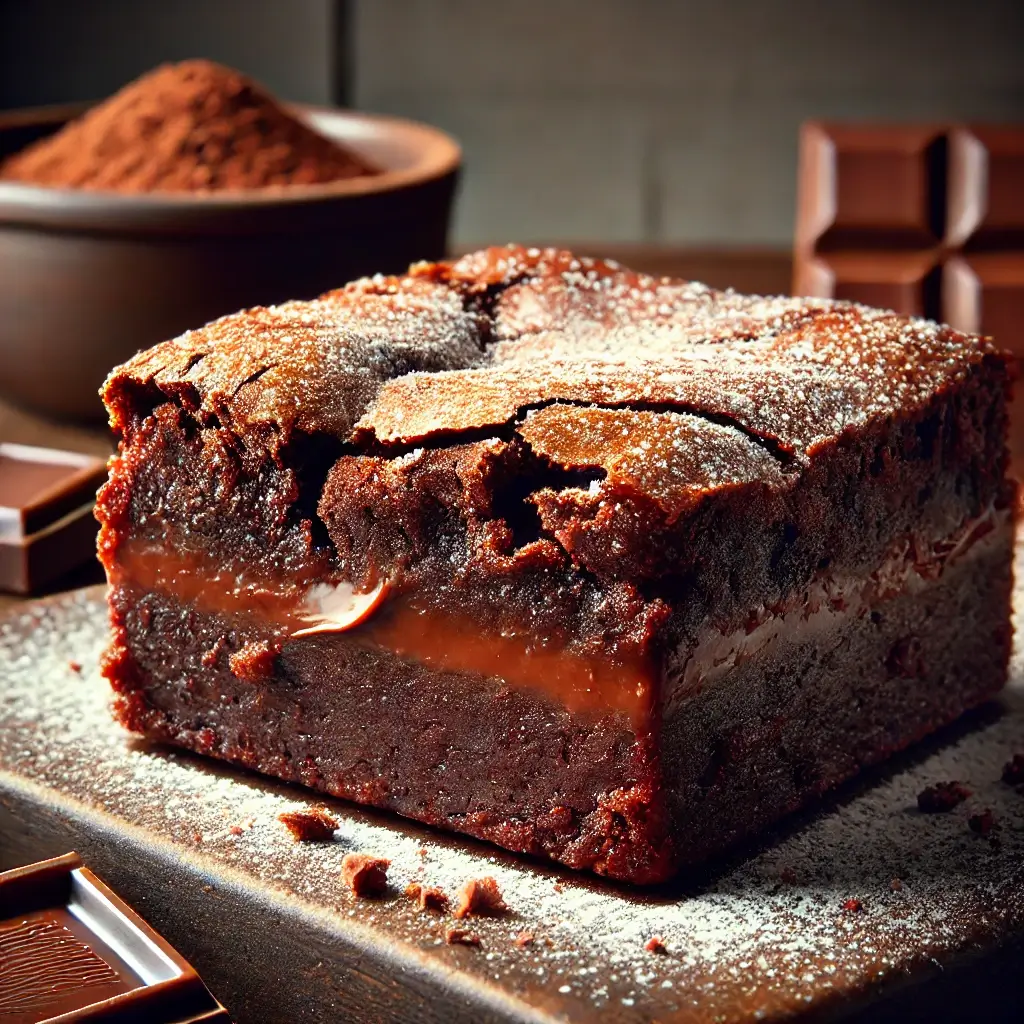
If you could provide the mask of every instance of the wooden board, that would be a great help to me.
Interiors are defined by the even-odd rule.
[[[996,702],[768,837],[763,846],[660,891],[635,892],[335,801],[328,804],[342,823],[334,843],[296,845],[276,819],[279,811],[321,803],[312,793],[135,739],[111,722],[97,662],[107,634],[101,587],[16,607],[0,625],[0,868],[74,850],[192,961],[238,1024],[298,1021],[532,1021],[579,1020],[707,1022],[800,1018],[998,1020],[1024,1020],[1019,964],[1024,953],[1024,794],[999,780],[1002,767],[1014,752],[1024,752],[1024,673],[1018,656],[1010,688]],[[495,876],[512,910],[506,917],[472,922],[480,948],[445,944],[444,932],[456,922],[417,909],[402,891],[414,879],[453,893],[466,879]],[[390,857],[392,890],[381,900],[356,900],[337,877],[342,856],[353,849]],[[916,808],[916,794],[927,784],[958,778],[974,795],[948,814],[923,815]],[[987,839],[972,832],[967,819],[984,808],[993,811],[998,825]],[[653,934],[664,939],[664,955],[644,949]],[[514,938],[527,931],[533,944],[520,948]]]

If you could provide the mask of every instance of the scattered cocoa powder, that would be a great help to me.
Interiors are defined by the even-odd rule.
[[[948,812],[971,796],[971,792],[959,782],[955,781],[940,782],[925,788],[918,794],[917,801],[919,810],[925,813],[939,813]]]
[[[504,901],[502,894],[494,878],[488,876],[480,879],[471,879],[459,890],[458,901],[454,915],[459,920],[471,915],[496,915],[506,912],[508,908]]]
[[[1002,774],[1002,781],[1013,786],[1024,784],[1024,753],[1018,753],[1013,755],[1012,759],[1004,766]]]
[[[319,134],[285,110],[265,90],[239,72],[201,59],[161,66],[139,78],[50,137],[36,142],[0,164],[0,178],[36,185],[133,193],[154,192],[201,192],[317,184],[377,173],[367,161]]]
[[[332,840],[335,832],[339,826],[338,821],[323,808],[314,808],[304,811],[281,812],[277,819],[286,826],[291,833],[295,841],[314,842],[326,842]]]
[[[536,937],[530,932],[523,931],[517,934],[514,939],[514,945],[519,948],[524,948],[533,945]]]
[[[646,951],[656,954],[666,955],[668,951],[661,936],[653,935],[646,943],[644,947]]]
[[[363,853],[347,853],[342,861],[341,879],[357,897],[381,895],[387,889],[387,871],[390,865],[390,860]]]
[[[418,905],[421,910],[427,910],[445,914],[449,908],[449,900],[446,894],[440,888],[425,886],[417,882],[412,882],[405,888],[405,894]]]
[[[968,820],[968,825],[971,830],[983,837],[988,837],[997,823],[995,817],[990,809],[986,809],[978,813],[971,815]]]
[[[458,944],[477,947],[481,946],[481,938],[477,933],[459,928],[453,927],[446,930],[444,938],[446,943],[450,945]]]

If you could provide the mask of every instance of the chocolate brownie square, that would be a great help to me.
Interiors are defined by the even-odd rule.
[[[927,322],[827,299],[756,298],[641,274],[562,251],[503,247],[357,282],[315,300],[241,312],[142,353],[112,373],[102,392],[121,445],[98,505],[114,635],[105,661],[119,719],[132,730],[333,794],[623,880],[652,884],[739,841],[990,697],[1005,683],[1009,646],[1013,490],[1005,475],[1009,360],[988,341]]]

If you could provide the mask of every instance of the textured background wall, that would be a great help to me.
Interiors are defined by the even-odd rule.
[[[264,81],[281,95],[297,101],[330,103],[335,91],[338,12],[344,8],[332,0],[0,0],[0,106],[14,107],[104,97],[160,62],[201,56],[240,68]]]
[[[482,3],[477,0],[361,0],[354,4],[355,100],[359,106],[427,119],[453,132],[466,147],[467,171],[455,232],[463,242],[504,238],[788,245],[793,229],[797,125],[807,117],[910,119],[937,118],[1024,119],[1024,3],[1016,0],[521,0],[515,3]]]
[[[464,144],[467,166],[456,222],[457,244],[504,239],[788,246],[792,230],[797,127],[807,117],[910,119],[937,118],[1024,119],[1024,1],[1012,0],[527,0],[173,0],[0,0],[0,102],[10,106],[105,95],[158,61],[200,54],[241,67],[287,98],[317,102],[346,98],[357,106],[429,120],[453,132]]]

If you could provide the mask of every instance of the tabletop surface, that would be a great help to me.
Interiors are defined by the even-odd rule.
[[[103,818],[115,836],[127,835],[205,878],[227,874],[273,920],[286,906],[374,958],[457,982],[488,1005],[509,1007],[502,1020],[586,1019],[599,1009],[608,1019],[702,1022],[772,1018],[830,1006],[1021,933],[1024,928],[1024,796],[1000,779],[1003,764],[1024,745],[1024,662],[1015,654],[1011,683],[1000,699],[772,834],[761,848],[720,864],[710,873],[647,893],[621,888],[336,801],[327,801],[341,825],[333,843],[293,843],[277,814],[322,803],[314,794],[134,738],[112,722],[97,661],[107,633],[102,587],[15,608],[0,624],[0,800],[28,793],[42,805]],[[455,922],[419,910],[402,892],[412,880],[454,893],[467,879],[496,877],[511,910],[507,916],[470,922],[482,943],[478,949],[445,944],[443,931]],[[389,857],[392,889],[383,900],[356,900],[339,881],[341,858],[352,849]],[[947,814],[918,812],[916,796],[926,786],[951,779],[965,784],[973,796]],[[996,823],[988,837],[971,831],[969,816],[990,809]],[[654,935],[665,943],[663,955],[645,948]],[[204,972],[186,933],[183,951]],[[535,937],[528,947],[515,944],[523,931]]]

